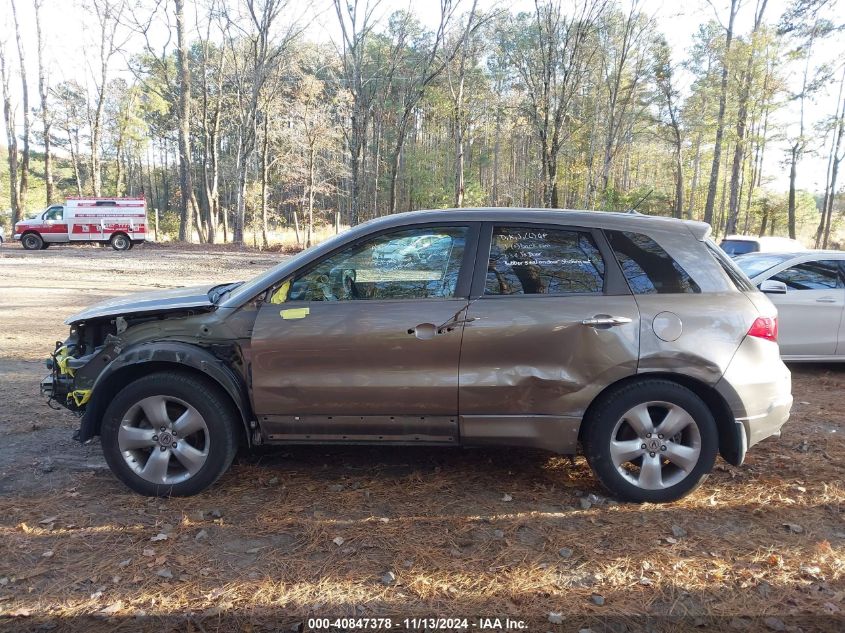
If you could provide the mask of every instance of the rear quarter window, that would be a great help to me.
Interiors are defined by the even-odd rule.
[[[710,253],[721,267],[736,288],[741,291],[750,291],[756,288],[736,260],[731,259],[726,253],[713,242],[707,239],[706,245]]]
[[[633,232],[606,230],[607,237],[616,258],[631,289],[634,294],[672,294],[701,293],[700,287],[680,265],[660,245],[647,235]]]

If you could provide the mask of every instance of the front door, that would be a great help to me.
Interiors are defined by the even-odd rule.
[[[565,452],[574,451],[580,419],[587,405],[604,386],[637,372],[639,319],[638,307],[600,233],[588,229],[538,226],[485,226],[481,239],[461,355],[460,378],[460,406],[462,439],[469,444],[499,443],[503,441]]]
[[[59,206],[53,206],[43,213],[43,218],[44,224],[40,230],[44,241],[50,243],[68,242],[68,225],[63,216],[63,207]]]
[[[787,287],[786,294],[767,294],[778,309],[779,344],[783,356],[827,356],[836,353],[837,338],[845,304],[845,287],[842,273],[837,260],[819,260],[800,263],[774,274],[770,279],[783,282]]]
[[[328,256],[271,290],[257,317],[252,340],[252,376],[254,407],[267,439],[290,441],[380,441],[457,443],[458,372],[463,312],[466,306],[478,225],[467,223],[394,229],[365,239]]]

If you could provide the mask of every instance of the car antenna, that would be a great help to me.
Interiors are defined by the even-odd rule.
[[[652,195],[654,189],[652,188],[625,213],[632,214],[640,214],[637,210],[642,203]]]

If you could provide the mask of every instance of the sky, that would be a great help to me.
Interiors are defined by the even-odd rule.
[[[95,37],[90,31],[93,22],[84,7],[85,0],[43,0],[43,27],[47,47],[45,56],[51,85],[73,78],[83,84],[91,78],[90,59],[96,56]],[[658,30],[665,35],[673,50],[673,60],[676,64],[684,59],[698,26],[717,15],[725,23],[730,0],[640,0],[641,8],[655,19]],[[308,24],[306,36],[316,41],[337,41],[339,34],[336,15],[331,0],[290,0],[290,14]],[[35,24],[32,0],[15,0],[24,37],[31,108],[38,105]],[[817,138],[810,146],[819,154],[808,153],[800,163],[797,181],[799,188],[819,192],[824,188],[827,150]],[[763,174],[770,188],[784,192],[788,187],[788,168],[785,164],[787,145],[783,139],[768,145]],[[385,18],[394,11],[411,7],[423,22],[433,28],[438,23],[440,0],[381,0],[376,15]],[[805,118],[810,130],[814,122],[836,111],[837,82],[831,82],[805,108]],[[17,66],[17,56],[10,0],[0,0],[0,45],[5,44],[7,57]],[[841,64],[845,56],[845,35],[839,33],[816,52],[814,61]],[[514,12],[534,10],[534,0],[479,0],[480,10],[505,7]],[[750,30],[757,0],[742,0],[735,31],[742,36]],[[786,0],[768,0],[766,22],[775,23],[790,3]],[[780,109],[776,116],[778,120],[793,125],[797,122],[797,103],[793,102]],[[208,1],[186,2],[186,17],[194,30],[197,23],[197,12],[202,11]],[[800,90],[802,65],[794,64],[789,67],[788,86],[795,92]],[[13,77],[13,96],[19,107],[22,93],[19,77]],[[126,69],[126,61],[119,57],[114,60],[114,69]],[[839,0],[830,14],[843,12],[845,0]],[[130,51],[139,50],[141,44],[130,40],[126,46]],[[471,0],[462,0],[462,11],[469,8]],[[618,0],[624,5],[631,0]]]

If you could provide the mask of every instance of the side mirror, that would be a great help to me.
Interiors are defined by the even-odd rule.
[[[760,284],[759,288],[762,292],[772,294],[786,294],[787,290],[786,283],[778,281],[769,279],[764,281]]]

